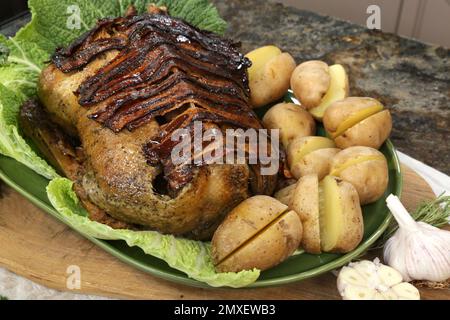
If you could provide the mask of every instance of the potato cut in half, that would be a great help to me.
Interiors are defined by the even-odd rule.
[[[352,146],[365,146],[377,149],[381,146],[388,137],[392,129],[392,120],[389,111],[384,109],[384,107],[378,100],[364,97],[350,97],[345,99],[335,102],[327,109],[324,115],[323,122],[328,135],[334,139],[337,147],[343,149]]]
[[[245,200],[232,210],[215,232],[212,241],[212,254],[214,261],[219,262],[255,235],[261,230],[277,218],[289,208],[275,199],[268,196],[264,196],[260,195],[249,198]]]
[[[291,84],[291,88],[295,96],[301,103],[301,105],[307,109],[310,109],[318,106],[330,87],[331,78],[329,72],[329,67],[324,61],[312,60],[304,62],[297,66],[292,74],[290,82]]]
[[[289,204],[289,208],[295,211],[299,215],[303,228],[303,235],[301,245],[304,250],[309,253],[317,254],[321,253],[320,233],[319,210],[319,181],[317,175],[308,175],[299,179]]]
[[[354,250],[362,240],[364,230],[362,213],[357,191],[351,184],[332,176],[326,176],[320,183],[319,188],[320,224],[321,247],[323,252],[345,253]]]
[[[341,135],[350,128],[367,118],[368,118],[377,113],[383,110],[383,106],[380,104],[378,104],[358,111],[351,115],[346,119],[340,123],[335,132],[330,133],[333,138],[335,138]]]
[[[282,190],[283,196],[283,200],[287,201],[289,209],[293,210],[299,215],[303,228],[303,233],[301,245],[304,250],[309,253],[316,254],[323,252],[345,253],[354,250],[362,239],[363,231],[363,223],[362,212],[358,197],[358,193],[351,184],[333,176],[326,176],[320,183],[317,174],[312,174],[301,177],[295,185],[295,189],[291,186]]]
[[[384,155],[377,150],[369,147],[356,146],[347,148],[335,155],[331,162],[330,175],[338,177],[352,184],[358,192],[359,198],[362,205],[374,202],[380,198],[384,193],[388,185],[389,178],[387,161]]]
[[[216,266],[217,271],[222,272],[238,272],[244,270],[250,270],[254,268],[265,270],[274,267],[283,261],[293,253],[298,247],[300,243],[302,235],[302,225],[298,216],[294,211],[287,211],[280,216],[241,246],[234,251]]]
[[[257,78],[258,73],[262,72],[265,66],[269,61],[278,56],[282,54],[282,51],[278,47],[271,45],[258,48],[248,53],[246,56],[252,62],[252,66],[248,70],[249,80],[251,81]]]
[[[313,174],[317,174],[320,180],[329,173],[329,168],[330,162],[334,155],[338,153],[340,149],[335,148],[335,143],[330,139],[324,137],[314,136],[303,137],[299,136],[291,141],[288,147],[287,154],[288,162],[290,171],[294,177],[298,179],[304,175]]]
[[[251,104],[253,108],[258,108],[279,100],[285,95],[290,85],[290,80],[292,73],[296,67],[296,63],[294,59],[289,53],[283,52],[278,48],[274,46],[267,46],[256,49],[245,56],[252,62],[252,66],[248,70],[249,76],[250,98]]]
[[[325,112],[330,105],[336,101],[341,100],[347,97],[349,92],[349,82],[347,74],[345,69],[341,64],[336,64],[329,67],[330,83],[329,89],[321,101],[319,105],[309,110],[313,117],[318,121],[322,121]]]
[[[347,130],[346,130],[344,134],[335,138],[336,145],[343,149],[353,146],[364,146],[379,149],[382,145],[390,136],[392,129],[392,119],[389,110],[384,110],[363,120]]]
[[[254,196],[244,201],[233,210],[215,232],[212,241],[212,256],[213,262],[219,272],[236,272],[256,268],[263,270],[267,269],[280,263],[294,252],[299,245],[302,237],[303,228],[299,216],[293,211],[289,210],[287,206],[273,198],[266,196]]]

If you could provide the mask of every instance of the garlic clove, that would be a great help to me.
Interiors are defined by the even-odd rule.
[[[378,275],[382,283],[383,284],[388,287],[391,287],[402,282],[403,279],[401,274],[396,270],[390,267],[385,265],[381,265],[378,269]]]
[[[411,283],[403,282],[392,287],[392,291],[398,296],[400,300],[420,300],[420,294],[417,288],[410,284]]]
[[[367,288],[368,287],[354,286],[347,286],[344,292],[343,296],[344,300],[373,300],[376,294],[377,293],[375,289]]]
[[[365,277],[369,277],[373,276],[375,270],[376,271],[377,270],[377,266],[372,261],[364,260],[362,261],[361,261],[352,265],[351,266],[362,275]]]
[[[373,299],[374,300],[386,300],[382,293],[381,293],[377,291],[374,296]]]
[[[358,286],[363,287],[367,286],[367,283],[364,277],[359,274],[355,269],[348,267],[343,267],[340,272],[338,277],[337,284],[339,292],[344,292],[347,286],[351,285],[352,286]]]
[[[398,300],[399,298],[397,294],[391,289],[388,290],[381,293],[385,300]]]

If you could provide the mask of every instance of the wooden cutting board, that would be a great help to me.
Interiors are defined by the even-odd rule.
[[[79,265],[81,272],[81,288],[73,291],[78,293],[99,295],[120,298],[161,299],[339,299],[335,276],[331,273],[285,286],[256,289],[208,289],[194,288],[169,282],[152,276],[125,264],[88,241],[65,225],[54,219],[48,214],[37,208],[13,190],[5,187],[0,203],[0,265],[19,275],[51,288],[67,291],[67,268],[71,265]],[[404,167],[404,190],[402,199],[409,211],[414,209],[420,201],[434,198],[434,194],[428,184],[410,169]],[[420,289],[423,299],[450,299],[449,290],[440,290]]]

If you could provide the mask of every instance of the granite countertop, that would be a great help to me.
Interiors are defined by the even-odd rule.
[[[370,96],[378,99],[391,110],[394,121],[394,127],[391,139],[398,149],[423,162],[445,173],[450,174],[450,90],[450,50],[442,47],[432,46],[416,41],[377,31],[371,31],[357,25],[334,18],[284,6],[271,1],[251,0],[213,0],[222,15],[230,23],[227,35],[242,42],[242,51],[247,52],[262,45],[273,44],[292,54],[298,63],[312,59],[320,59],[330,63],[339,63],[344,65],[349,72],[350,84],[350,94],[354,96]]]
[[[450,49],[430,45],[389,34],[370,30],[338,19],[284,6],[271,1],[253,0],[212,0],[217,6],[221,14],[229,23],[228,37],[242,41],[242,51],[247,52],[262,45],[273,44],[292,54],[298,63],[312,59],[320,59],[332,63],[342,63],[349,72],[350,82],[350,93],[354,96],[369,96],[379,99],[391,110],[394,121],[394,127],[391,139],[398,149],[421,161],[445,173],[450,175],[450,144],[447,140],[450,136]],[[22,18],[0,31],[12,35],[27,19]]]

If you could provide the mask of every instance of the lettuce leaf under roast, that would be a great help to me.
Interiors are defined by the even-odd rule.
[[[56,178],[51,181],[47,188],[48,196],[52,204],[59,213],[61,218],[69,225],[73,228],[84,234],[100,239],[111,240],[124,240],[130,246],[136,246],[142,249],[146,253],[166,261],[171,267],[186,273],[190,277],[214,287],[227,286],[236,288],[245,286],[254,282],[259,276],[259,270],[242,271],[238,273],[216,273],[211,258],[209,243],[178,238],[170,235],[163,235],[154,231],[135,231],[114,229],[106,225],[92,221],[87,218],[87,213],[79,203],[76,195],[72,189],[73,182],[65,178]]]

